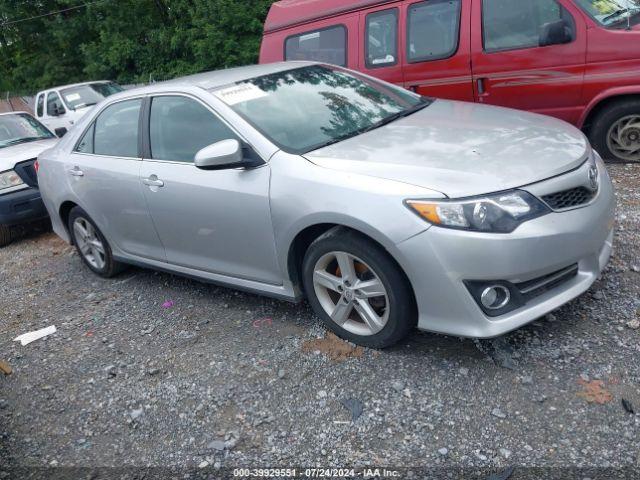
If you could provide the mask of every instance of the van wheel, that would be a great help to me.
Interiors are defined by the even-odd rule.
[[[100,276],[106,278],[110,278],[121,272],[124,268],[124,264],[115,261],[112,255],[112,251],[106,239],[86,212],[79,207],[74,207],[69,214],[68,228],[75,246],[84,263],[95,273]]]
[[[590,138],[593,146],[605,160],[614,160],[628,162],[640,162],[640,100],[621,100],[609,105],[598,114],[591,127]]]
[[[338,227],[331,230],[314,241],[306,252],[303,264],[303,280],[306,293],[311,306],[327,327],[339,336],[356,344],[372,348],[384,348],[399,342],[417,325],[417,313],[411,287],[402,270],[380,246],[358,233]]]
[[[6,246],[11,243],[12,238],[11,234],[11,230],[10,227],[4,225],[0,225],[0,247],[2,247]]]

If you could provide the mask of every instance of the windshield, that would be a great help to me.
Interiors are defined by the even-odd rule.
[[[258,77],[214,90],[214,94],[228,105],[282,149],[291,153],[305,153],[359,134],[413,112],[428,105],[430,101],[401,88],[371,80],[351,72],[322,65],[313,65]]]
[[[0,148],[3,148],[23,143],[44,139],[55,138],[53,134],[37,120],[28,114],[13,114],[9,115],[0,115]]]
[[[640,23],[640,0],[576,0],[579,6],[589,14],[594,19],[603,26],[611,28],[625,28],[627,24],[634,25]]]
[[[123,91],[122,87],[115,83],[95,83],[62,89],[61,93],[68,108],[74,110],[95,105],[107,97],[116,93]]]

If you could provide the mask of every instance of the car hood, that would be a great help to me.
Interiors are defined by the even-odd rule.
[[[37,158],[40,153],[56,145],[58,138],[51,138],[53,139],[40,140],[3,148],[0,148],[0,171],[10,170],[16,165],[14,164],[27,160]]]
[[[436,190],[452,198],[470,196],[505,190],[533,183],[569,171],[582,163],[589,153],[590,147],[585,137],[579,130],[564,122],[553,118],[509,109],[452,101],[438,100],[425,109],[383,127],[306,154],[308,160],[322,167],[402,182]]]

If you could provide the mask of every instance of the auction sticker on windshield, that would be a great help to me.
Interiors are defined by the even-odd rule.
[[[267,97],[268,94],[255,85],[247,83],[248,84],[237,85],[219,90],[213,93],[229,106],[257,99]]]

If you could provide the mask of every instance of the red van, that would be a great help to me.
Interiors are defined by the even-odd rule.
[[[286,60],[315,60],[348,67],[406,87],[427,96],[485,103],[527,110],[561,118],[583,129],[604,158],[640,162],[640,0],[283,0],[273,4],[266,21],[260,59],[264,63]]]

